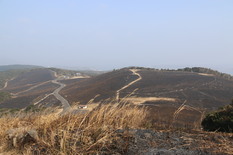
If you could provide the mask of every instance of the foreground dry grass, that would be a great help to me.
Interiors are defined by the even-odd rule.
[[[0,117],[0,155],[13,155],[17,154],[34,155],[56,154],[60,155],[91,154],[161,154],[165,153],[170,154],[233,154],[233,134],[221,133],[212,133],[200,131],[178,129],[172,128],[164,128],[156,129],[149,123],[147,115],[147,109],[128,105],[121,105],[116,106],[112,104],[101,105],[89,112],[85,113],[78,111],[61,116],[56,111],[50,109],[40,113],[32,113],[28,114],[22,113],[13,116],[11,115]]]
[[[21,114],[14,116],[5,116],[0,119],[0,124],[1,128],[0,133],[0,153],[9,154],[82,154],[97,153],[99,150],[108,149],[109,142],[113,139],[112,135],[117,129],[134,128],[141,128],[145,117],[144,109],[128,106],[118,106],[106,105],[104,106],[99,106],[94,110],[85,114],[79,113],[60,116],[54,112],[47,113],[48,111],[38,114]],[[32,137],[25,139],[25,138],[29,132]],[[124,148],[121,149],[124,153]]]

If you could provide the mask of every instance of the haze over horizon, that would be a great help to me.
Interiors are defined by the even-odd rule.
[[[84,1],[66,0],[68,1],[54,0],[49,1],[43,0],[37,1],[23,0],[19,1],[13,0],[0,0],[0,48],[1,54],[0,61],[0,65],[17,64],[28,64],[46,66],[56,66],[88,68],[92,68],[100,70],[107,70],[130,66],[141,66],[157,68],[176,68],[201,66],[218,70],[222,72],[233,74],[233,1],[229,0],[193,0],[187,1],[183,0],[171,1],[173,0],[159,1],[148,0],[142,1],[136,0],[122,1],[124,0],[114,1],[101,0],[99,1]]]

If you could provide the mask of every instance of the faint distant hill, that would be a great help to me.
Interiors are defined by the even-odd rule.
[[[62,66],[64,67],[60,66],[62,67],[55,67],[63,70],[68,70],[77,71],[81,73],[83,73],[90,76],[96,76],[107,72],[109,71],[98,70],[94,68],[84,67],[66,67]]]
[[[54,72],[49,69],[45,68],[38,68],[34,69],[30,69],[26,71],[19,74],[12,79],[10,79],[7,83],[7,87],[1,90],[4,92],[8,92],[12,94],[12,98],[8,100],[3,102],[0,104],[0,108],[14,108],[18,109],[19,108],[23,108],[29,106],[35,100],[39,97],[44,95],[48,93],[50,93],[58,87],[57,85],[52,83],[51,80],[55,79]],[[6,72],[10,72],[11,70],[7,71],[3,71]],[[16,70],[20,72],[21,69]]]
[[[3,65],[5,66],[0,66],[0,71],[14,70],[23,69],[31,69],[40,68],[44,68],[42,66],[28,65]]]
[[[191,68],[187,67],[185,68],[176,70],[179,71],[183,71],[190,72],[201,73],[210,74],[221,77],[228,79],[233,79],[233,76],[229,75],[231,74],[222,73],[218,71],[207,68],[199,67],[193,67]]]
[[[3,88],[7,81],[8,81],[26,72],[32,70],[30,69],[40,68],[44,68],[40,66],[28,65],[6,65],[4,66],[0,66],[0,89]]]
[[[91,70],[77,70],[80,72],[90,76],[97,76],[108,72],[109,71],[105,71]]]
[[[54,68],[47,68],[55,72],[59,75],[74,76],[96,76],[104,73],[106,73],[102,71],[86,70],[72,70],[68,69]]]
[[[12,80],[8,82],[8,86],[7,86],[6,90],[11,90],[16,92],[16,88],[26,87],[30,87],[36,84],[48,81],[55,79],[54,73],[49,69],[45,68],[36,68],[38,69],[33,69],[20,75],[16,77]]]
[[[97,76],[107,72],[109,71],[102,71],[93,69],[85,68],[81,68],[65,67],[61,68],[57,67],[54,67],[49,69],[60,72],[62,71],[64,74],[64,72],[68,72],[72,74],[75,73],[80,73],[84,75],[93,76]]]

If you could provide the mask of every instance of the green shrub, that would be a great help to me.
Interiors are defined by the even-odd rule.
[[[232,105],[228,105],[214,112],[207,114],[205,118],[203,119],[202,124],[203,129],[207,131],[211,131],[228,132],[233,132],[233,105],[231,104]]]

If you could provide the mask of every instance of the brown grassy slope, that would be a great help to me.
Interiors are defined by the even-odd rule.
[[[4,90],[11,92],[16,93],[16,92],[24,90],[33,86],[39,83],[40,83],[55,79],[54,74],[51,70],[44,68],[40,69],[34,69],[29,72],[27,72],[23,74],[8,82],[8,87]]]
[[[153,123],[158,123],[166,126],[170,126],[194,128],[201,128],[200,124],[201,120],[205,113],[205,111],[209,111],[217,108],[223,105],[229,104],[230,99],[232,98],[233,90],[233,81],[221,77],[201,75],[197,73],[174,71],[163,71],[142,69],[137,72],[142,76],[142,80],[137,82],[120,92],[120,97],[122,98],[132,93],[135,89],[139,89],[132,95],[135,97],[157,97],[172,98],[176,99],[176,102],[160,101],[145,101],[145,103],[149,108],[151,118],[153,118]],[[120,70],[101,75],[94,78],[80,81],[76,83],[70,83],[62,92],[63,96],[66,96],[71,103],[80,101],[85,104],[91,99],[98,94],[101,95],[93,101],[97,102],[102,99],[115,98],[116,91],[132,81],[138,78],[137,76],[133,75],[129,69],[122,69]],[[176,119],[174,119],[174,114],[186,100],[185,107],[175,115]]]
[[[162,71],[142,69],[137,72],[142,76],[142,80],[135,83],[129,87],[121,91],[120,96],[122,98],[128,95],[138,88],[139,89],[135,92],[135,96],[142,97],[164,97],[173,98],[177,99],[176,105],[179,106],[186,100],[188,105],[195,107],[201,108],[205,108],[211,110],[227,104],[232,97],[233,91],[233,81],[225,79],[221,77],[213,76],[208,76],[200,75],[197,73],[186,72],[176,71]],[[66,88],[62,90],[62,94],[67,97],[70,102],[78,102],[87,103],[91,99],[98,94],[101,95],[94,101],[98,101],[102,99],[106,99],[110,97],[114,98],[118,89],[124,86],[139,77],[132,75],[132,72],[128,69],[121,69],[92,78],[68,84]],[[153,102],[156,104],[161,104],[161,102]]]
[[[137,78],[138,77],[134,75],[133,76],[131,71],[124,69],[122,70],[114,71],[109,73],[103,74],[92,78],[79,81],[75,83],[73,83],[67,84],[67,87],[66,87],[61,91],[62,95],[66,97],[70,103],[75,102],[81,102],[82,104],[86,104],[86,103],[97,95],[99,94],[100,96],[96,98],[96,101],[99,101],[103,99],[111,98],[115,97],[116,93],[116,91],[125,85]]]
[[[45,68],[42,68],[38,69],[34,69],[30,71],[24,73],[12,80],[8,82],[7,88],[3,90],[8,92],[15,93],[14,94],[13,98],[2,103],[0,103],[0,108],[14,108],[18,109],[27,107],[28,106],[33,103],[33,101],[37,98],[53,92],[58,86],[58,85],[52,83],[49,81],[55,79],[54,74],[51,70]],[[35,86],[39,86],[32,89],[31,90],[29,89]]]
[[[203,76],[196,73],[185,72],[171,71],[160,71],[146,70],[142,70],[137,72],[142,76],[142,80],[136,83],[130,87],[126,89],[121,92],[121,96],[123,97],[131,92],[137,88],[140,88],[135,92],[135,96],[140,97],[156,97],[173,98],[178,100],[176,102],[156,101],[151,101],[145,102],[146,105],[150,104],[150,118],[152,118],[154,123],[158,123],[162,125],[169,126],[183,127],[192,128],[201,128],[201,120],[206,112],[224,105],[228,104],[232,97],[233,91],[233,81],[225,79],[221,77],[213,76]],[[179,111],[176,116],[175,113],[180,107],[184,101],[187,101],[181,111]]]
[[[0,118],[0,153],[5,154],[13,154],[11,155],[22,154],[28,155],[31,154],[39,154],[43,155],[48,154],[128,154],[143,154],[148,153],[153,154],[162,154],[164,151],[168,154],[233,154],[233,149],[232,147],[233,143],[232,134],[213,133],[191,130],[179,130],[165,128],[158,130],[144,130],[147,126],[147,120],[145,120],[146,113],[145,109],[129,106],[124,106],[118,107],[110,105],[105,105],[85,114],[80,114],[72,115],[68,114],[60,117],[55,111],[51,112],[47,111],[37,114],[21,114],[14,116],[7,116]]]
[[[186,104],[196,107],[205,108],[209,109],[216,108],[228,104],[232,97],[233,91],[233,80],[227,80],[223,78],[215,76],[203,76],[196,73],[183,72],[173,71],[154,71],[142,70],[137,72],[142,76],[142,80],[136,83],[130,87],[122,91],[122,97],[131,92],[137,88],[139,88],[137,92],[136,91],[136,96],[149,97],[153,96],[154,97],[165,97],[176,98],[181,101],[188,100]]]
[[[21,93],[15,97],[11,99],[5,101],[0,104],[0,108],[15,108],[19,109],[24,108],[28,106],[34,102],[37,98],[42,98],[47,94],[48,94],[52,93],[55,89],[59,87],[59,86],[50,82],[48,82],[36,88],[26,92],[22,93]]]
[[[67,85],[71,85],[75,84],[80,81],[85,80],[90,78],[74,78],[76,79],[72,79],[60,80],[60,82],[66,84]]]

